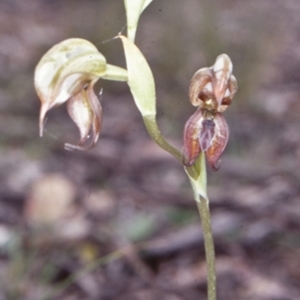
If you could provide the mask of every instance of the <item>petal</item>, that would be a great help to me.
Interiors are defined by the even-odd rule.
[[[232,71],[232,67],[233,69],[232,63],[228,55],[224,54],[220,54],[217,58],[214,65],[212,66],[213,74],[213,88],[215,96],[215,98],[217,102],[219,108],[222,104],[222,101],[225,96],[226,93],[229,86],[229,81],[231,77]]]
[[[211,68],[202,68],[195,73],[191,80],[189,91],[189,97],[192,104],[192,105],[202,107],[204,101],[214,98],[213,94],[212,77],[212,72]]]
[[[79,145],[65,144],[65,150],[88,150],[94,147],[98,141],[101,129],[102,117],[102,108],[100,103],[93,89],[94,83],[92,83],[86,88],[79,93],[74,96],[67,102],[67,106],[68,110],[70,116],[77,126],[80,132],[80,136],[81,138],[78,144]],[[90,132],[92,132],[92,141],[90,145],[84,146],[89,137]]]
[[[40,135],[42,135],[44,118],[48,110],[66,101],[72,96],[78,93],[83,88],[86,83],[93,81],[104,75],[106,71],[106,61],[104,57],[93,44],[85,40],[76,38],[66,40],[54,46],[42,57],[35,70],[34,81],[35,88],[42,104],[40,116]]]
[[[49,103],[45,102],[43,103],[42,104],[40,109],[39,120],[39,134],[41,138],[43,135],[45,121],[45,117],[47,112],[49,109]]]
[[[204,119],[201,124],[199,135],[199,139],[200,147],[202,151],[206,151],[211,145],[212,144],[215,133],[215,125],[214,120],[210,119]]]
[[[235,97],[238,87],[236,78],[232,75],[231,76],[229,82],[229,84],[222,101],[222,105],[218,107],[218,112],[224,112],[228,107],[231,103],[233,98]]]
[[[91,146],[90,145],[91,148],[95,146],[99,138],[102,122],[102,107],[99,100],[94,91],[92,83],[87,90],[88,96],[89,101],[92,108],[93,114],[92,126],[93,136],[93,140]],[[101,96],[102,94],[102,89],[101,91]]]
[[[82,91],[78,93],[69,99],[67,103],[67,109],[70,116],[78,128],[80,133],[80,140],[78,144],[80,146],[81,146],[85,143],[88,138],[92,125],[93,114],[92,109],[89,102],[87,98],[87,94],[86,90],[82,90]]]
[[[194,164],[199,155],[201,151],[200,147],[199,138],[201,123],[203,119],[202,112],[201,108],[198,108],[198,109],[189,119],[185,124],[184,133],[183,157],[183,164],[186,166],[190,166]]]
[[[219,113],[218,112],[214,118],[215,128],[215,133],[211,145],[206,152],[206,156],[209,163],[213,170],[217,170],[219,167],[219,163],[220,163],[219,159],[225,148],[227,144],[229,136],[229,129],[225,119],[225,118]]]
[[[72,39],[64,40],[54,46],[42,57],[35,70],[35,77],[34,79],[35,87],[41,99],[41,101],[54,102],[60,91],[60,88],[66,78],[73,74],[91,74],[92,77],[99,77],[105,74],[106,66],[106,61],[104,57],[93,44],[83,39],[74,38]]]

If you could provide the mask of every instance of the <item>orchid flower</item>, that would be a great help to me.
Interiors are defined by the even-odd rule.
[[[34,85],[41,102],[39,122],[39,128],[40,136],[43,135],[45,117],[47,112],[53,108],[67,102],[67,109],[70,116],[79,129],[80,135],[79,145],[66,144],[65,149],[77,149],[84,150],[94,147],[98,140],[101,128],[102,116],[102,110],[101,105],[94,91],[94,85],[100,78],[121,81],[127,81],[127,70],[106,63],[105,57],[101,54],[93,44],[85,40],[77,38],[73,38],[64,41],[54,46],[42,57],[35,70]],[[84,146],[91,135],[91,141],[89,146]]]
[[[189,95],[191,103],[199,109],[190,117],[185,126],[184,133],[183,162],[185,166],[192,166],[196,161],[201,151],[205,152],[209,165],[216,171],[219,167],[219,159],[227,144],[229,136],[229,128],[222,114],[229,106],[237,91],[237,83],[236,79],[232,74],[232,63],[229,57],[225,54],[221,54],[217,58],[214,65],[209,68],[202,68],[195,73],[191,81]]]

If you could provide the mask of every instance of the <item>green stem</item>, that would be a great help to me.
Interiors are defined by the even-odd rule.
[[[182,163],[182,156],[180,151],[179,151],[165,140],[161,134],[161,133],[157,125],[155,115],[145,115],[147,116],[143,116],[144,123],[148,132],[151,137],[155,142],[157,144],[163,149],[170,153],[172,155],[181,163]]]
[[[207,286],[208,300],[217,300],[216,291],[216,283],[215,260],[214,244],[211,226],[209,206],[209,202],[206,191],[206,177],[205,156],[202,152],[195,165],[191,167],[185,168],[185,170],[190,179],[201,220],[203,232],[207,269]],[[163,149],[171,154],[182,164],[182,157],[181,153],[164,139],[157,125],[155,115],[148,115],[143,117],[145,125],[149,134],[156,143]]]
[[[207,267],[207,286],[208,300],[217,300],[216,289],[216,282],[215,259],[215,255],[214,244],[211,225],[209,205],[208,200],[200,196],[200,202],[196,200],[199,213],[200,214],[203,233],[206,259]]]
[[[194,198],[197,204],[198,209],[201,220],[202,229],[203,233],[207,270],[207,286],[208,300],[217,300],[216,289],[216,282],[215,261],[215,257],[214,244],[212,232],[210,215],[209,204],[209,199],[207,195],[207,180],[206,171],[205,154],[202,152],[193,167],[185,168],[186,173],[189,177],[190,181],[194,194]]]

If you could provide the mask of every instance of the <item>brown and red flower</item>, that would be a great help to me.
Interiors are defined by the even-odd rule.
[[[229,57],[225,54],[221,54],[217,58],[214,65],[209,68],[204,68],[197,71],[194,75],[191,81],[189,93],[190,100],[193,105],[198,107],[197,111],[190,117],[185,126],[184,133],[183,162],[185,166],[192,166],[196,161],[201,152],[205,152],[208,161],[213,170],[217,170],[219,166],[219,159],[227,144],[229,136],[229,129],[224,117],[221,113],[225,111],[230,104],[237,91],[237,82],[235,78],[232,74],[232,63]]]

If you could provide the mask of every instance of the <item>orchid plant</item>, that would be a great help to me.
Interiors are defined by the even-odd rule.
[[[129,87],[136,105],[142,116],[147,130],[154,142],[174,156],[183,166],[190,180],[200,215],[204,236],[204,241],[208,273],[208,300],[217,300],[216,291],[215,257],[209,209],[209,200],[207,194],[207,184],[205,160],[205,155],[212,169],[217,170],[219,166],[219,159],[227,144],[229,135],[229,128],[222,114],[230,104],[237,91],[237,82],[232,73],[232,62],[226,54],[219,55],[212,67],[199,69],[192,78],[189,92],[190,102],[198,108],[185,125],[183,143],[183,151],[178,150],[166,141],[162,135],[156,122],[156,106],[155,85],[152,72],[145,58],[134,42],[139,19],[144,10],[153,0],[124,0],[125,4],[127,20],[127,37],[119,34],[116,38],[120,39],[123,45],[126,60],[127,70],[107,63],[105,58],[94,45],[83,39],[76,38],[68,39],[54,46],[42,57],[35,70],[34,82],[37,93],[41,101],[41,105],[39,121],[40,136],[43,135],[45,116],[49,110],[66,102],[68,113],[79,129],[80,139],[77,145],[65,144],[66,150],[86,150],[96,146],[101,130],[102,112],[101,105],[94,91],[94,85],[100,79],[119,81],[126,81]]]

